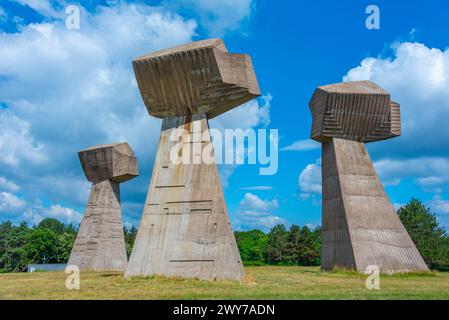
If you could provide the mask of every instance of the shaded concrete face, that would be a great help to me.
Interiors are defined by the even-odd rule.
[[[172,131],[181,128],[195,137],[194,130],[201,132],[208,129],[208,122],[204,114],[185,117],[169,117],[164,119],[159,146],[148,195],[145,205],[141,223],[127,270],[126,276],[136,276],[161,275],[188,278],[241,280],[244,272],[240,257],[228,216],[218,172],[215,164],[173,164],[170,160],[170,152],[177,142],[171,142],[169,138]],[[183,146],[179,153],[190,152],[191,157],[194,157],[194,150],[202,151],[207,145],[212,146],[210,136],[199,136],[191,143]]]
[[[390,95],[377,85],[369,81],[357,81],[324,86],[317,88],[310,102],[310,108],[313,118],[311,138],[319,142],[324,142],[332,138],[339,138],[357,141],[365,143],[387,139],[401,135],[400,112],[400,105],[390,100]]]
[[[119,182],[125,181],[138,175],[137,160],[128,144],[124,143],[97,146],[79,152],[80,159],[87,178],[93,182],[89,198],[76,240],[67,265],[77,265],[81,270],[104,271],[125,271],[127,266],[127,259],[121,211]]]
[[[110,180],[121,183],[131,179],[138,175],[138,170],[137,159],[134,155],[134,153],[127,143],[115,143],[117,144],[100,145],[83,150],[78,153],[80,161],[87,179],[92,182],[100,182],[106,180]]]
[[[320,128],[319,138],[314,137],[312,131],[312,138],[322,142],[322,183],[323,189],[322,202],[322,258],[321,267],[325,270],[340,269],[352,269],[364,273],[369,265],[375,265],[383,272],[387,273],[421,271],[429,270],[401,222],[376,173],[363,141],[383,140],[400,134],[400,124],[390,119],[399,119],[399,115],[392,117],[393,112],[399,112],[399,105],[385,99],[386,93],[375,84],[366,81],[346,84],[339,84],[322,87],[337,95],[337,99],[318,99],[316,94],[321,95],[323,91],[317,90],[310,105],[314,119],[313,130]],[[316,109],[324,110],[325,122]],[[340,125],[330,126],[329,119],[333,119]]]
[[[221,39],[210,39],[195,42],[145,55],[134,60],[133,66],[141,95],[150,115],[161,118],[169,116],[176,116],[205,113],[209,119],[214,117],[240,105],[260,95],[259,89],[251,59],[247,54],[229,54]]]
[[[364,144],[359,142],[335,138],[323,144],[322,156],[323,194],[322,241],[323,245],[322,258],[322,268],[327,271],[336,268],[354,269],[364,273],[369,265],[377,265],[381,271],[386,273],[420,271],[428,271],[427,267],[399,218],[384,189],[376,173]]]
[[[141,222],[125,276],[140,276],[158,275],[188,278],[242,280],[244,271],[235,239],[231,227],[216,164],[204,161],[177,163],[170,160],[170,154],[174,144],[169,138],[173,131],[181,128],[186,130],[185,135],[194,134],[189,144],[182,147],[179,153],[186,154],[188,147],[192,157],[198,156],[197,152],[202,153],[205,147],[213,156],[213,148],[209,134],[201,135],[203,131],[209,132],[208,119],[218,115],[258,96],[260,93],[250,57],[246,55],[228,54],[222,39],[210,39],[168,49],[142,56],[133,62],[134,69],[141,94],[149,113],[154,116],[163,118],[160,141],[149,190]]]

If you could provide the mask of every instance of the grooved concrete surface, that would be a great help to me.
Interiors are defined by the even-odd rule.
[[[155,165],[141,223],[127,270],[126,276],[143,275],[141,276],[155,275],[174,276],[188,278],[241,280],[244,272],[240,257],[228,216],[219,176],[215,163],[209,164],[174,164],[170,159],[171,150],[175,150],[181,156],[188,156],[191,163],[205,150],[214,151],[208,134],[200,134],[204,131],[208,133],[208,122],[204,114],[193,116],[169,117],[164,119]],[[176,148],[179,139],[169,140],[174,130],[185,129],[180,141],[185,141],[181,148]]]
[[[352,82],[341,83],[318,87],[314,93],[310,103],[310,108],[313,116],[312,135],[312,139],[321,142],[333,137],[363,142],[369,142],[387,139],[401,135],[400,112],[400,105],[390,100],[390,95],[380,87],[374,83],[369,81],[356,81]]]
[[[208,39],[144,55],[132,62],[141,95],[150,115],[163,118],[163,122],[159,146],[149,190],[141,222],[125,276],[137,276],[160,275],[188,278],[242,280],[244,271],[235,239],[232,232],[221,185],[215,162],[202,159],[201,155],[204,151],[213,155],[213,146],[209,135],[208,120],[261,95],[251,60],[248,55],[230,54],[221,39]],[[191,158],[190,162],[179,163],[170,158],[171,149],[179,154]],[[175,141],[171,142],[169,136],[178,129],[184,129],[183,134]],[[180,148],[176,148],[176,142],[180,139],[188,142]]]
[[[243,54],[234,54],[228,53],[222,39],[207,39],[152,53],[138,58],[133,61],[133,66],[141,95],[149,113],[153,116],[161,118],[169,116],[176,116],[206,113],[209,119],[214,117],[242,104],[260,95],[259,88],[250,56]]]
[[[420,271],[429,271],[425,263],[401,222],[382,185],[376,173],[364,144],[358,142],[334,138],[323,144],[322,166],[323,180],[323,213],[322,234],[323,240],[322,267],[325,271],[337,268],[355,269],[360,272],[365,272],[368,265],[377,265],[381,271],[386,273]]]
[[[401,222],[376,173],[364,143],[387,139],[400,135],[400,105],[390,100],[390,95],[377,85],[369,81],[357,81],[319,87],[315,92],[309,105],[313,116],[312,139],[322,142],[322,262],[321,269],[328,270],[337,268],[354,269],[360,272],[366,272],[366,268],[371,265],[377,265],[381,272],[388,273],[418,271],[428,271],[428,268]]]
[[[76,265],[82,270],[105,271],[125,271],[127,266],[127,259],[122,220],[122,213],[120,203],[120,196],[119,183],[132,178],[138,175],[137,161],[132,150],[127,143],[120,143],[107,145],[96,146],[79,152],[79,157],[87,178],[93,183],[86,209],[67,265]]]

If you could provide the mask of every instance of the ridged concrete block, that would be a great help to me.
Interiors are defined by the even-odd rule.
[[[122,212],[120,204],[120,194],[119,183],[130,179],[138,175],[137,161],[132,150],[127,143],[119,143],[92,147],[79,152],[79,157],[87,178],[93,183],[86,209],[67,265],[77,265],[81,270],[104,271],[125,271],[127,266],[127,258],[122,219]]]
[[[335,84],[321,87],[316,90],[310,103],[310,108],[313,116],[312,139],[322,142],[322,253],[321,266],[323,270],[342,269],[353,269],[363,273],[369,265],[375,265],[384,273],[420,271],[428,271],[428,268],[401,222],[376,173],[364,143],[391,138],[400,135],[400,105],[390,100],[390,95],[374,83],[365,81]]]
[[[260,92],[250,56],[243,54],[234,54],[228,53],[222,39],[208,39],[187,44],[164,50],[151,53],[138,58],[133,61],[133,65],[138,85],[144,102],[150,114],[156,117],[163,118],[169,116],[176,116],[205,113],[209,119],[214,117],[242,104],[260,95]]]
[[[312,139],[321,142],[334,138],[340,138],[363,142],[370,142],[384,140],[401,135],[400,114],[400,105],[390,100],[390,95],[384,90],[373,82],[367,81],[357,81],[352,82],[341,83],[318,87],[313,95],[310,104],[310,108],[313,116],[312,135]]]
[[[353,269],[364,273],[369,265],[376,265],[384,273],[429,271],[425,263],[400,220],[383,187],[376,173],[364,144],[359,142],[334,138],[323,144],[322,166],[323,182],[322,253],[321,267],[325,270],[331,270],[336,268]]]
[[[213,148],[209,134],[201,135],[204,131],[208,133],[208,120],[259,96],[260,92],[251,59],[248,55],[228,53],[222,39],[209,39],[154,52],[140,57],[132,62],[140,92],[149,114],[163,119],[160,141],[148,195],[141,222],[125,276],[141,276],[158,275],[188,278],[241,280],[244,275],[244,271],[235,239],[231,227],[215,162],[202,161],[203,148],[213,155]],[[197,159],[187,163],[176,163],[172,161],[170,155],[174,142],[169,141],[170,134],[177,129],[185,129],[183,139],[190,139],[189,143],[178,151],[182,155],[191,150],[191,157]]]
[[[207,164],[175,164],[170,159],[171,150],[177,150],[180,156],[188,152],[192,163],[194,157],[200,156],[204,149],[212,146],[209,135],[200,136],[203,131],[208,132],[208,122],[205,115],[196,115],[192,116],[168,117],[163,120],[161,136],[148,195],[145,205],[141,222],[125,276],[143,276],[158,275],[184,278],[241,280],[245,274],[228,216],[220,179],[215,163]],[[172,131],[184,129],[186,134],[182,136],[181,141],[191,140],[181,148],[176,148],[177,141],[169,141]]]

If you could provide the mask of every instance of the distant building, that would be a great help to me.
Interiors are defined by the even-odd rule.
[[[44,271],[62,271],[66,269],[67,264],[29,264],[27,270],[27,272]]]

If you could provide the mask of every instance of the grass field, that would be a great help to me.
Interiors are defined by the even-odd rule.
[[[81,273],[81,290],[66,290],[65,281],[67,275],[62,272],[50,272],[11,274],[0,274],[0,299],[238,299],[397,299],[449,299],[449,273],[440,273],[408,275],[381,276],[381,290],[368,290],[365,286],[365,276],[359,274],[338,272],[332,273],[324,273],[313,267],[246,267],[247,277],[243,283],[202,281],[161,278],[157,277],[124,279],[123,275],[114,273],[105,274],[93,273]]]

